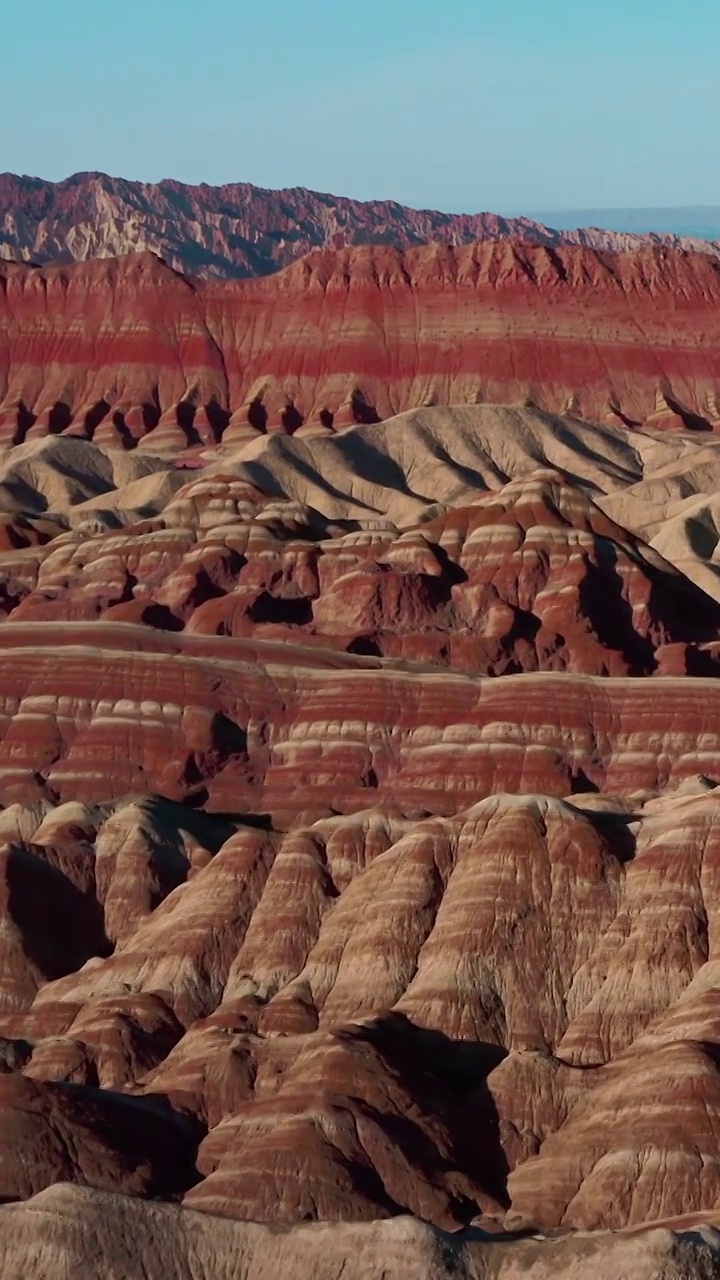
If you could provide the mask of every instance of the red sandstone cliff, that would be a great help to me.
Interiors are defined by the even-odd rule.
[[[68,262],[148,250],[157,253],[176,269],[201,277],[239,278],[271,273],[316,248],[340,248],[354,245],[382,244],[403,249],[437,240],[457,245],[484,239],[518,238],[538,244],[556,245],[576,243],[599,249],[621,250],[651,242],[703,247],[703,242],[686,241],[674,236],[640,236],[588,228],[562,233],[525,218],[506,218],[490,213],[455,215],[404,207],[393,201],[362,202],[303,189],[265,190],[247,183],[193,186],[168,179],[154,185],[124,180],[99,173],[79,173],[59,183],[7,173],[0,175],[0,256],[20,261]]]
[[[62,267],[36,268],[7,264],[0,269],[0,422],[5,441],[65,430],[129,446],[152,430],[155,446],[178,448],[194,442],[235,441],[266,429],[333,428],[380,418],[423,404],[524,402],[601,421],[712,427],[720,417],[720,263],[711,256],[651,247],[615,256],[577,247],[559,249],[495,242],[455,249],[437,244],[406,252],[380,248],[317,252],[267,279],[201,285],[178,274],[150,254]]]

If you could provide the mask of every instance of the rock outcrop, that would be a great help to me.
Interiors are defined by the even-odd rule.
[[[565,795],[577,788],[630,791],[659,788],[717,768],[720,754],[714,727],[720,704],[720,687],[714,678],[670,677],[657,681],[550,673],[510,676],[499,680],[459,675],[396,660],[365,658],[287,642],[164,634],[145,626],[102,622],[98,624],[5,624],[0,630],[0,654],[4,670],[0,723],[0,766],[5,799],[26,802],[47,796],[88,802],[157,792],[179,802],[198,797],[214,811],[327,808],[345,812],[376,798],[447,814],[499,789]]]

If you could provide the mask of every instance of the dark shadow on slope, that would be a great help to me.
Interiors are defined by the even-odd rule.
[[[16,430],[13,436],[12,444],[18,444],[23,443],[29,430],[34,424],[36,420],[36,415],[25,405],[23,401],[19,401],[17,408]]]
[[[656,643],[662,643],[666,638],[690,644],[720,639],[720,604],[682,574],[663,573],[649,565],[644,571],[652,584],[648,604],[648,608],[656,634]]]
[[[581,612],[590,624],[599,643],[608,650],[621,653],[628,665],[630,675],[637,676],[651,675],[657,666],[653,644],[635,630],[632,607],[623,594],[624,582],[616,567],[618,558],[617,549],[609,540],[597,539],[597,553],[603,564],[596,564],[585,557],[586,571],[578,591],[578,600]]]
[[[257,397],[249,404],[247,415],[247,419],[250,426],[264,434],[267,432],[268,412],[261,399]]]
[[[159,630],[178,632],[183,630],[183,622],[167,606],[156,603],[151,603],[143,610],[141,620],[144,624]]]
[[[112,413],[112,422],[120,438],[121,443],[125,449],[130,449],[136,444],[126,424],[124,415],[122,411],[117,410]]]
[[[697,557],[704,561],[711,560],[718,542],[718,532],[712,523],[707,523],[700,517],[698,518],[690,518],[686,521],[685,528],[690,548]]]
[[[681,419],[685,428],[689,431],[707,433],[713,430],[712,425],[709,421],[693,411],[685,408],[678,401],[671,397],[666,395],[665,400],[669,410]]]
[[[694,647],[689,647],[686,654],[686,670],[688,676],[720,678],[720,654]]]
[[[97,428],[110,411],[111,407],[110,403],[106,399],[102,399],[90,408],[85,416],[84,427],[88,439],[92,440]]]
[[[247,755],[247,732],[245,728],[236,723],[223,713],[218,711],[214,715],[212,721],[212,746],[219,756],[223,765],[232,758]]]
[[[621,865],[625,865],[634,859],[636,851],[636,838],[631,828],[636,819],[636,815],[617,813],[600,810],[580,809],[586,820],[590,821],[605,843],[609,855],[616,859]],[[583,794],[577,790],[574,794]],[[590,790],[598,790],[593,786]]]
[[[351,401],[351,412],[355,423],[359,425],[373,425],[379,423],[381,419],[375,408],[368,403],[362,392],[356,389],[352,394]]]
[[[154,430],[157,426],[160,420],[161,414],[160,409],[158,404],[154,402],[147,402],[142,405],[142,414],[143,424],[147,432]]]
[[[68,428],[72,421],[72,413],[69,405],[63,402],[58,401],[53,406],[49,413],[48,420],[48,430],[49,434],[55,435],[59,434]]]
[[[431,503],[434,499],[423,494],[418,494],[409,488],[405,474],[398,462],[382,452],[360,432],[348,432],[342,439],[341,453],[353,475],[411,497],[417,498],[424,502]]]
[[[144,800],[143,805],[161,827],[166,826],[172,832],[186,831],[201,844],[212,852],[217,852],[224,842],[233,834],[238,819],[229,814],[203,813],[197,816],[188,810],[185,804],[154,795]],[[240,821],[247,823],[247,819],[243,817]]]
[[[22,1070],[30,1060],[34,1047],[32,1043],[23,1039],[15,1039],[2,1036],[0,1040],[0,1074],[8,1074]]]
[[[611,406],[611,411],[622,423],[626,428],[636,430],[642,428],[643,423],[638,419],[634,419],[625,414],[620,408],[619,406]]]
[[[248,616],[253,623],[260,624],[266,623],[283,624],[291,626],[303,626],[312,622],[313,617],[311,600],[304,597],[289,598],[277,597],[266,591],[258,596],[249,609]]]
[[[578,766],[571,774],[571,795],[584,794],[595,794],[599,793],[599,786],[590,779],[582,767]]]
[[[477,1041],[454,1040],[439,1031],[416,1026],[403,1013],[392,1011],[364,1023],[335,1028],[333,1034],[339,1041],[369,1043],[381,1057],[392,1078],[399,1080],[417,1102],[418,1116],[437,1116],[450,1138],[452,1151],[450,1164],[444,1162],[434,1144],[412,1116],[380,1114],[365,1104],[362,1108],[409,1161],[436,1175],[457,1169],[506,1208],[509,1204],[507,1189],[509,1165],[502,1146],[498,1111],[486,1085],[487,1075],[507,1057],[504,1047]],[[478,1204],[461,1193],[453,1208],[459,1220],[469,1222],[478,1212]]]
[[[216,399],[211,399],[205,407],[207,416],[213,438],[216,443],[220,442],[227,427],[231,416],[229,411],[221,405]]]
[[[205,1127],[193,1116],[176,1110],[163,1094],[130,1095],[70,1082],[60,1082],[49,1087],[92,1116],[92,1129],[98,1137],[125,1157],[130,1168],[147,1167],[150,1173],[149,1183],[144,1193],[150,1199],[177,1200],[201,1180],[196,1165],[198,1147],[206,1132]]]
[[[301,427],[304,421],[303,417],[297,408],[293,403],[289,403],[282,412],[281,419],[283,428],[287,434],[291,435]]]
[[[69,878],[43,858],[39,847],[36,853],[32,846],[12,845],[3,857],[7,889],[7,916],[22,937],[23,952],[47,981],[78,970],[90,957],[111,955],[112,947],[105,934],[102,907],[93,895],[81,892]]]
[[[194,609],[213,599],[223,598],[226,593],[225,589],[214,582],[206,569],[202,567],[198,570],[195,582],[187,598],[187,605]]]
[[[178,425],[185,436],[188,446],[198,445],[201,443],[199,434],[194,425],[194,420],[197,412],[197,408],[191,401],[180,401],[176,408],[176,418]]]
[[[356,497],[350,498],[347,492],[339,489],[329,482],[324,474],[304,457],[292,451],[289,456],[292,465],[297,472],[328,495],[343,502],[350,502],[377,516],[377,510]],[[251,481],[256,487],[269,496],[283,498],[288,496],[278,482],[272,470],[272,454],[270,454],[270,466],[261,461],[251,460],[244,463],[244,469],[249,474]],[[274,447],[282,452],[283,443],[289,443],[287,436],[273,442]]]
[[[363,656],[382,657],[382,650],[376,638],[370,635],[362,635],[356,637],[346,645],[345,650],[348,653]]]

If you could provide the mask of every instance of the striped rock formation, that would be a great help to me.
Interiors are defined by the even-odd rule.
[[[202,443],[247,441],[268,430],[327,432],[430,404],[528,403],[605,422],[712,428],[720,417],[719,261],[712,255],[649,246],[615,256],[577,246],[558,249],[499,241],[463,246],[432,245],[407,251],[370,247],[313,253],[274,276],[249,281],[193,283],[148,253],[61,267],[0,264],[0,427],[6,443],[66,432],[130,448],[149,436],[155,448],[175,450]]]
[[[192,474],[149,446],[128,451],[66,434],[27,440],[0,460],[0,588],[0,1199],[0,1271],[65,1280],[97,1230],[98,1267],[132,1276],[221,1277],[231,1255],[253,1280],[282,1264],[298,1275],[406,1274],[409,1255],[418,1277],[597,1274],[708,1278],[716,1267],[720,1180],[720,845],[720,614],[714,493],[720,488],[720,443],[712,436],[593,425],[539,411],[477,407],[425,410],[335,435],[278,435],[212,451]]]
[[[448,817],[421,817],[381,803],[345,816],[299,816],[288,832],[253,818],[213,816],[156,798],[114,805],[14,805],[4,811],[2,832],[9,854],[55,868],[77,892],[78,840],[85,841],[86,899],[104,907],[114,951],[103,940],[83,968],[45,969],[34,993],[6,986],[0,1018],[6,1075],[0,1106],[5,1145],[4,1196],[19,1199],[59,1180],[90,1181],[136,1193],[154,1187],[208,1213],[257,1221],[372,1219],[407,1212],[450,1230],[479,1218],[512,1227],[615,1229],[681,1214],[712,1219],[720,1207],[717,913],[717,786],[690,778],[673,792],[612,796],[494,795]],[[33,949],[25,895],[18,893],[3,905],[4,973],[12,973],[11,935]],[[138,1118],[132,1166],[156,1182],[120,1181],[129,1148],[121,1120],[123,1101]]]

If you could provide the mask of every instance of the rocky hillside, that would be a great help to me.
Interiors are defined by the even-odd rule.
[[[720,419],[720,261],[706,254],[650,247],[613,255],[581,247],[553,248],[494,242],[456,248],[435,245],[406,251],[381,247],[316,252],[271,277],[235,282],[193,282],[148,253],[53,268],[0,263],[0,440],[17,442],[63,431],[130,448],[149,435],[154,449],[181,449],[200,442],[234,444],[267,431],[332,430],[375,420],[424,405],[518,403],[615,424],[711,429]]]
[[[190,473],[148,439],[137,450],[54,433],[7,447],[0,458],[0,1213],[0,1270],[12,1280],[70,1280],[91,1250],[98,1276],[215,1280],[238,1273],[264,1280],[270,1267],[325,1280],[418,1276],[418,1280],[621,1277],[710,1280],[720,1260],[720,836],[720,700],[719,437],[586,423],[529,408],[426,408],[340,433],[271,433],[197,455]]]
[[[2,1245],[23,1276],[64,1277],[92,1230],[110,1273],[125,1246],[117,1222],[132,1223],[135,1275],[167,1275],[167,1257],[152,1253],[158,1230],[179,1277],[225,1275],[225,1248],[240,1252],[252,1277],[255,1253],[282,1247],[296,1275],[344,1275],[393,1273],[395,1250],[413,1249],[417,1276],[587,1275],[604,1265],[637,1276],[711,1276],[718,1237],[683,1230],[720,1215],[716,832],[720,799],[720,610],[713,494],[720,490],[720,440],[586,424],[529,409],[426,409],[330,437],[266,436],[221,455],[208,450],[194,474],[147,449],[127,452],[75,437],[46,437],[7,449],[0,470],[0,1143],[0,1200],[32,1202],[1,1209]],[[670,1225],[628,1236],[651,1219]]]
[[[575,243],[598,249],[621,250],[652,242],[708,248],[703,242],[684,241],[676,236],[641,236],[589,228],[562,233],[525,218],[505,218],[489,213],[454,215],[408,208],[391,201],[363,202],[297,188],[275,191],[241,183],[215,187],[204,184],[193,186],[170,180],[154,184],[129,181],[98,173],[79,173],[58,184],[12,174],[0,175],[0,257],[41,263],[78,261],[152,250],[177,270],[199,277],[240,278],[271,273],[314,249],[374,244],[404,249],[433,241],[459,245],[485,239],[512,238],[553,246]]]

